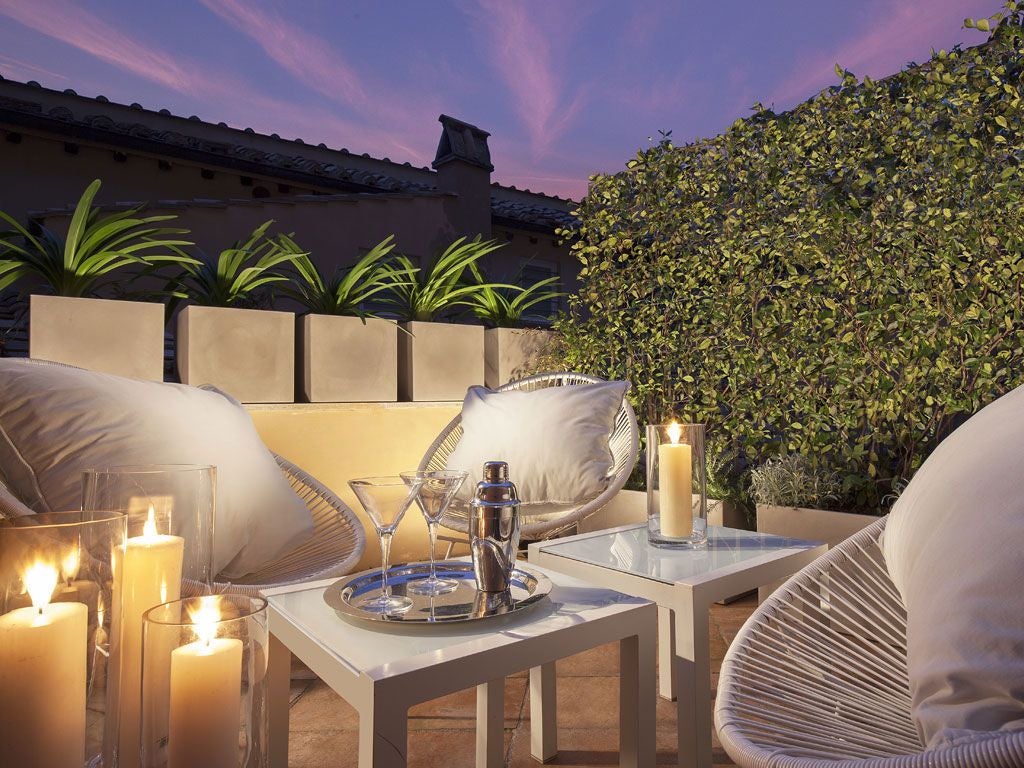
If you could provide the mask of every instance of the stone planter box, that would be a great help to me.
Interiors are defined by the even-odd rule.
[[[414,321],[401,324],[406,332],[399,332],[398,350],[399,397],[406,401],[462,401],[468,386],[484,384],[484,363],[485,335],[483,326]]]
[[[831,548],[879,519],[875,516],[805,508],[764,505],[758,504],[757,509],[757,531],[782,536],[824,542]],[[762,601],[785,581],[784,580],[759,588],[759,600]]]
[[[34,295],[30,299],[30,328],[29,353],[31,358],[47,360],[137,379],[163,381],[165,309],[161,303]]]
[[[492,389],[525,376],[525,369],[542,354],[551,343],[553,332],[541,329],[496,328],[485,330],[485,385]]]
[[[300,358],[301,391],[307,402],[393,402],[397,400],[398,384],[398,337],[400,332],[395,321],[367,317],[365,322],[360,317],[307,314],[299,319],[297,347]]]
[[[286,312],[198,306],[191,305],[182,310],[177,319],[177,367],[182,383],[194,385],[212,384],[242,402],[271,403],[294,402],[295,368],[295,314]]]

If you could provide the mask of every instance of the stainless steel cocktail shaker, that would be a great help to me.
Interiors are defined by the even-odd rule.
[[[478,483],[470,517],[470,539],[473,565],[478,589],[483,592],[499,592],[509,589],[511,572],[514,568],[520,535],[519,502],[515,485],[508,480],[508,463],[495,461],[485,463],[482,482]]]

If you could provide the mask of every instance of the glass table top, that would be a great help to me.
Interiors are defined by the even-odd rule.
[[[343,617],[324,601],[324,585],[271,595],[267,598],[272,608],[328,651],[349,670],[356,673],[376,671],[386,674],[398,664],[407,669],[410,664],[418,667],[417,657],[424,665],[443,661],[450,651],[458,647],[460,653],[493,647],[497,636],[509,641],[530,639],[572,624],[587,622],[587,612],[619,604],[626,608],[646,603],[643,599],[629,596],[554,572],[530,566],[547,574],[553,583],[551,593],[538,604],[522,612],[454,625],[384,625]]]
[[[670,549],[654,547],[648,541],[646,523],[602,533],[581,535],[553,541],[539,546],[542,552],[670,584],[702,581],[717,573],[779,558],[796,552],[819,547],[821,543],[748,531],[712,526],[708,526],[708,540],[706,549]]]

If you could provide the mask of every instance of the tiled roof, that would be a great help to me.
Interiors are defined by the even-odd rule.
[[[530,204],[514,200],[502,199],[492,196],[491,201],[492,216],[500,220],[504,220],[511,223],[519,223],[538,226],[546,229],[567,228],[575,228],[578,224],[578,220],[569,212],[541,205]]]
[[[45,107],[46,98],[22,98],[0,95],[0,122],[39,128],[87,140],[94,140],[162,155],[181,157],[208,164],[235,168],[243,173],[275,175],[316,186],[334,188],[342,192],[432,193],[438,191],[427,169],[415,169],[408,163],[400,164],[366,155],[356,155],[345,149],[331,149],[322,144],[313,147],[300,139],[288,140],[256,133],[252,128],[236,129],[219,122],[215,127],[226,140],[218,140],[192,134],[185,130],[160,129],[141,121],[116,120],[102,111],[109,100],[102,96],[94,98],[83,97],[70,90],[61,93],[44,88],[34,81],[24,84],[8,81],[27,97],[31,88],[71,99],[83,108],[74,112],[66,106]],[[564,211],[541,203],[546,198],[563,207],[567,200],[526,190],[538,203],[530,204],[492,197],[492,210],[494,217],[542,229],[551,229],[573,221]],[[140,115],[169,117],[180,123],[186,120],[165,110],[154,112],[134,103],[130,107],[114,104],[118,111],[129,109],[140,111]],[[269,139],[281,146],[281,151],[270,151],[252,146],[249,136],[259,138],[265,147]],[[309,154],[318,154],[322,159],[326,152],[337,157],[337,162],[313,158]],[[511,190],[518,196],[524,194],[514,188],[494,185],[498,191]],[[192,116],[186,119],[208,127],[213,125]],[[401,177],[412,174],[424,176],[423,182]],[[374,171],[358,167],[368,164],[375,166]]]

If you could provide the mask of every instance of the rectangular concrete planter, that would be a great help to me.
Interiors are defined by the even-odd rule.
[[[757,531],[782,536],[824,542],[831,548],[879,519],[875,516],[806,508],[776,506],[758,504],[757,509]],[[763,600],[782,584],[784,579],[759,589],[759,600]]]
[[[496,328],[485,330],[485,385],[492,389],[526,376],[530,366],[545,352],[552,340],[553,332],[541,329]]]
[[[300,356],[301,390],[307,402],[393,402],[397,400],[398,380],[397,370],[399,329],[394,321],[375,318],[366,318],[309,314],[299,318],[297,350]]]
[[[406,401],[457,401],[463,399],[468,386],[484,384],[484,330],[482,326],[413,321],[401,324],[407,332],[399,333],[399,397]]]
[[[30,299],[30,329],[29,352],[31,358],[47,360],[137,379],[163,381],[165,307],[159,303],[33,295]]]
[[[183,383],[195,385],[212,384],[242,402],[271,403],[291,403],[294,399],[295,369],[295,314],[286,312],[199,306],[187,306],[177,317],[176,351],[178,372]]]

